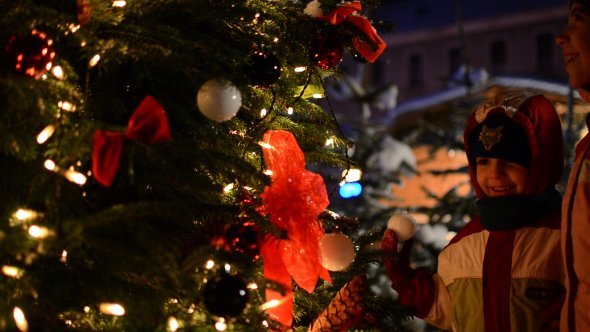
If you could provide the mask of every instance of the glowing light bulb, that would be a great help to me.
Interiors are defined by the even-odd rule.
[[[169,331],[174,332],[179,328],[179,324],[176,318],[171,316],[168,319],[167,323]]]
[[[106,314],[116,316],[121,316],[125,315],[125,311],[124,307],[119,304],[115,303],[100,303],[99,308],[100,312]]]
[[[332,138],[328,138],[325,142],[325,146],[334,146],[334,139]]]
[[[281,303],[281,301],[274,299],[273,299],[261,305],[260,308],[262,310],[266,310],[272,308],[274,308],[280,305]]]
[[[360,180],[362,176],[362,172],[360,169],[356,169],[355,168],[351,169],[345,170],[342,172],[342,175],[345,181],[348,182],[356,182]]]
[[[261,109],[260,113],[260,117],[265,117],[267,115],[267,111],[264,107],[263,109]]]
[[[28,331],[28,323],[25,316],[24,312],[18,307],[14,307],[13,311],[13,315],[17,328],[21,331]]]
[[[224,318],[220,318],[215,324],[215,327],[217,331],[225,331],[227,329],[227,325]]]
[[[96,65],[100,59],[101,58],[99,54],[96,54],[90,59],[89,63],[89,67],[93,67],[96,66]]]
[[[63,110],[68,112],[72,112],[76,110],[76,106],[70,102],[68,101],[59,101],[58,103],[58,107]]]
[[[63,80],[65,76],[63,70],[64,69],[60,66],[54,66],[52,70],[53,75],[58,79],[61,80]]]
[[[74,170],[68,169],[64,174],[65,178],[72,182],[77,184],[79,185],[83,185],[87,182],[87,178],[85,175]]]
[[[14,215],[19,221],[23,221],[35,218],[38,216],[38,213],[32,210],[26,209],[18,209],[14,214]]]
[[[205,265],[206,269],[211,269],[215,266],[215,262],[212,260],[208,260]]]
[[[49,159],[48,159],[44,162],[44,166],[47,170],[54,171],[57,169],[55,162]]]
[[[272,176],[274,174],[272,170],[268,170],[268,169],[264,171],[263,170],[263,174],[267,175],[268,176]]]
[[[56,129],[54,125],[48,125],[37,135],[36,139],[39,145],[44,143],[52,136]]]
[[[65,263],[67,262],[67,258],[68,254],[66,250],[63,250],[61,255],[60,258],[60,262]]]
[[[13,278],[17,279],[21,277],[24,272],[22,269],[18,268],[19,267],[5,265],[5,266],[2,267],[2,273],[7,276]]]
[[[288,107],[287,109],[287,113],[290,115],[291,115],[295,112],[294,111],[293,107]]]
[[[126,1],[122,0],[115,0],[114,2],[113,0],[112,6],[115,7],[119,7],[119,8],[127,6],[126,5]]]
[[[323,94],[317,93],[316,93],[312,95],[312,98],[316,99],[320,99],[323,98]]]
[[[297,67],[296,68],[295,66],[294,71],[298,73],[303,72],[307,70],[307,67],[305,66],[299,66]]]
[[[231,265],[227,263],[223,265],[225,266],[224,267],[225,271],[229,273],[231,269]]]
[[[226,185],[223,190],[226,193],[230,192],[234,187],[234,185],[235,184],[231,183],[227,185]]]
[[[258,144],[262,147],[267,149],[271,149],[272,147],[273,146],[265,142],[261,141],[259,141]]]
[[[38,239],[42,239],[47,237],[51,235],[51,231],[47,228],[42,226],[33,225],[29,227],[28,231],[29,235],[33,237]]]

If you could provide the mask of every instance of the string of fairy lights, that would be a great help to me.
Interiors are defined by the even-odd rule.
[[[15,227],[20,227],[32,238],[40,241],[55,236],[55,231],[38,223],[44,218],[43,213],[26,207],[21,207],[14,212],[10,220],[10,226]],[[46,159],[42,166],[46,170],[62,177],[79,186],[84,186],[92,175],[90,170],[81,170],[83,164],[80,160],[73,165],[59,166],[53,159]],[[79,108],[74,101],[62,99],[57,102],[57,122],[45,126],[34,138],[39,145],[45,145],[59,129],[59,119],[63,113],[70,113],[77,112]],[[123,303],[103,302],[81,308],[85,314],[99,313],[116,317],[127,314]],[[62,66],[56,64],[52,54],[51,61],[44,67],[45,71],[38,77],[43,80],[54,78],[60,81],[67,80],[67,74]],[[357,183],[362,178],[362,170],[352,167],[349,162],[348,166],[342,173],[342,179],[338,185],[342,187],[348,183]],[[13,316],[16,327],[21,331],[29,331],[29,325],[25,312],[18,306],[13,307]],[[11,265],[2,265],[0,270],[3,275],[10,278],[19,279],[26,273],[24,269]],[[284,106],[283,111],[289,116],[295,115],[295,104],[302,99],[310,80],[308,79],[306,85],[301,88],[299,96],[293,101]],[[228,273],[233,269],[229,263],[217,262],[211,258],[206,261],[204,268],[208,270],[222,269]],[[169,316],[166,323],[168,331],[176,331],[184,326],[184,322],[173,316]],[[228,183],[223,186],[222,193],[228,195],[239,188],[249,191],[254,191],[250,186],[239,186],[235,183]],[[339,139],[334,135],[325,140],[325,149],[339,149]],[[217,317],[214,326],[217,331],[225,331],[228,327],[228,320],[223,317]],[[88,69],[99,65],[104,55],[99,52],[88,59]],[[67,25],[64,35],[75,34],[80,30],[81,25],[72,23]],[[272,300],[262,304],[259,309],[263,311],[280,305],[280,301]],[[260,119],[266,118],[273,109],[272,104],[268,109],[264,107],[259,110]],[[123,9],[127,5],[127,1],[112,1],[112,8]],[[308,68],[304,66],[296,66],[291,70],[298,74],[308,72]],[[61,263],[68,264],[68,252],[64,249],[59,258]],[[318,99],[326,97],[323,91],[310,94],[307,98]],[[230,134],[242,137],[247,137],[247,133],[242,131],[231,131]],[[264,149],[273,149],[271,145],[261,141],[257,144]],[[255,283],[248,283],[246,288],[250,290],[257,290],[259,286]],[[256,13],[250,21],[254,24],[259,23],[260,14]],[[194,313],[195,309],[194,304],[185,309],[189,313]],[[69,319],[65,319],[65,324],[74,327],[75,323]],[[262,170],[267,177],[273,175],[271,170]],[[270,323],[264,319],[262,326],[267,329]],[[178,299],[169,299],[170,304],[178,304]],[[87,47],[87,41],[81,41],[80,46]],[[253,151],[252,157],[263,158]],[[273,38],[271,42],[278,43],[280,38]],[[29,76],[37,76],[38,72],[31,72]],[[49,39],[46,43],[51,46],[53,42]],[[53,52],[49,48],[43,52]]]

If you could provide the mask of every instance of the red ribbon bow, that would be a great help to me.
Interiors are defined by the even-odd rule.
[[[96,181],[106,187],[110,187],[118,170],[123,147],[123,143],[125,139],[132,140],[140,140],[151,144],[170,140],[170,133],[168,121],[163,107],[151,96],[147,96],[136,109],[129,120],[128,127],[125,132],[116,132],[104,130],[98,130],[94,132],[93,141],[92,170]]]
[[[261,253],[264,261],[264,275],[266,279],[274,281],[284,287],[284,292],[266,289],[266,301],[277,300],[279,305],[267,310],[268,314],[275,320],[286,326],[291,326],[293,315],[293,294],[291,284],[291,277],[302,288],[311,293],[314,289],[319,277],[331,283],[328,271],[319,264],[319,241],[324,235],[323,224],[316,219],[325,209],[329,203],[325,185],[321,175],[305,170],[305,158],[294,137],[290,132],[281,130],[271,130],[266,132],[262,140],[271,147],[262,149],[266,165],[272,171],[271,183],[261,195],[263,202],[262,211],[270,214],[270,221],[286,232],[286,238],[278,238],[272,235],[267,235],[261,249]]]
[[[355,1],[353,2],[349,2],[339,6],[333,11],[326,15],[318,17],[334,25],[338,25],[344,23],[349,23],[354,25],[361,30],[370,43],[367,42],[364,38],[356,37],[353,40],[353,46],[366,60],[372,63],[382,54],[386,47],[386,43],[382,39],[377,33],[376,30],[367,19],[359,15],[355,15],[355,13],[359,13],[363,10],[360,2]]]

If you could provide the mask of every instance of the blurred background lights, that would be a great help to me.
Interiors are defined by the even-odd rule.
[[[352,198],[360,196],[362,192],[362,186],[360,183],[356,182],[347,182],[340,187],[339,192],[340,196],[343,198]]]

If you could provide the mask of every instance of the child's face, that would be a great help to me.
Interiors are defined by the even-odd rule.
[[[502,159],[483,157],[476,158],[476,172],[477,182],[484,192],[489,197],[494,197],[510,195],[524,194],[529,172],[528,169],[518,164]]]
[[[566,69],[569,75],[570,85],[577,89],[590,87],[590,13],[583,7],[575,2],[570,8],[568,23],[564,31],[556,38],[556,42],[561,49],[565,63]]]

